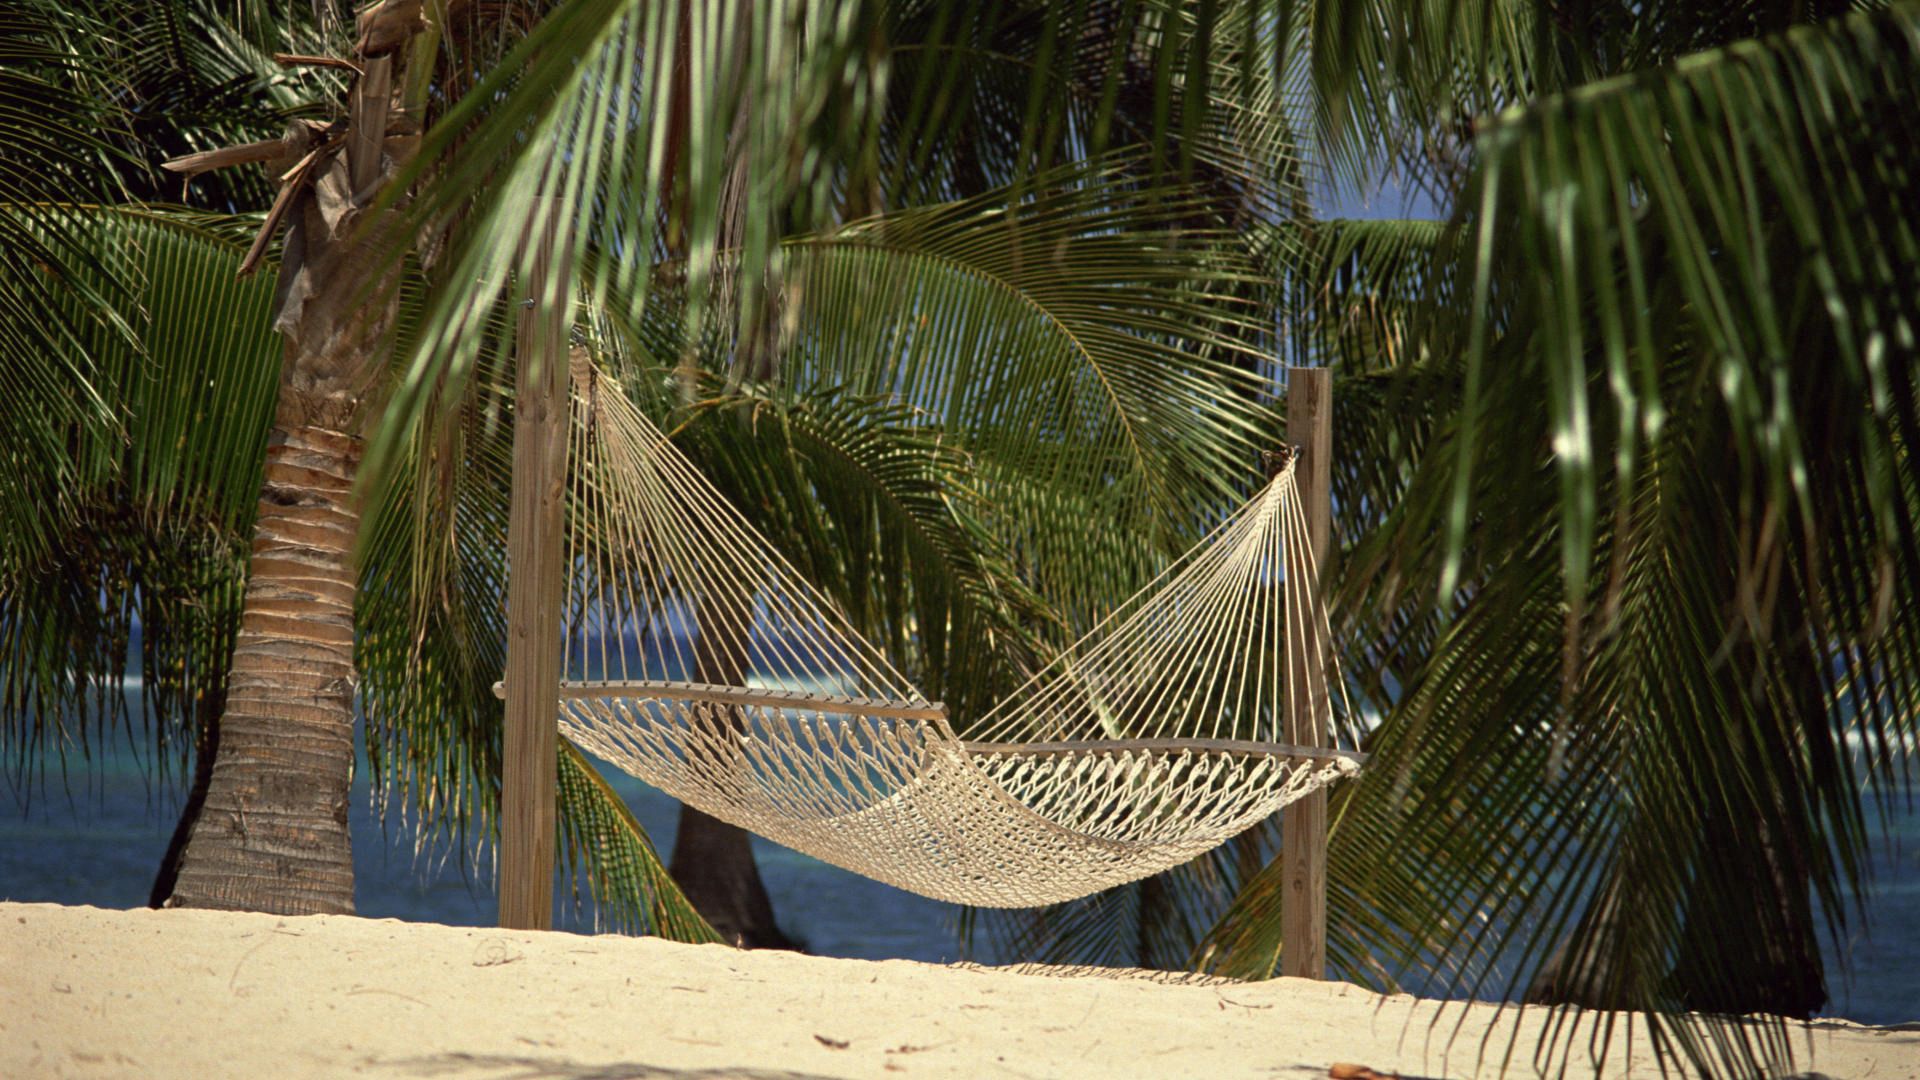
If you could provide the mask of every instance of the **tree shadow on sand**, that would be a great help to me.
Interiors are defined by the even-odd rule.
[[[680,1069],[634,1062],[584,1063],[563,1059],[523,1056],[449,1053],[418,1057],[394,1059],[369,1063],[408,1075],[426,1077],[483,1077],[487,1080],[833,1080],[825,1075],[785,1070],[769,1070],[733,1066],[725,1067]]]

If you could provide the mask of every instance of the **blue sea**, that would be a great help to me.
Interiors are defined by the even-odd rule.
[[[140,754],[124,747],[100,751],[89,762],[71,756],[64,784],[56,762],[49,762],[48,781],[31,795],[13,789],[14,805],[0,804],[0,899],[127,908],[143,906],[177,816],[180,792],[156,785]],[[813,954],[864,959],[902,958],[935,962],[972,959],[990,963],[1008,959],[961,947],[957,907],[891,888],[755,837],[759,865],[783,929]],[[1920,1021],[1920,807],[1906,804],[1876,841],[1865,925],[1851,919],[1852,938],[1828,947],[1830,960],[1851,959],[1847,966],[1829,963],[1830,1014],[1874,1025]],[[457,854],[428,862],[415,858],[412,833],[380,822],[371,805],[363,762],[352,806],[358,911],[362,916],[459,925],[495,925],[495,903],[490,880]],[[616,770],[603,769],[668,859],[678,806],[671,799]],[[557,906],[558,925],[590,933],[591,914]]]

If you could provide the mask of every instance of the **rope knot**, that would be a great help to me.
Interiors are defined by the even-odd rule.
[[[1269,481],[1277,477],[1298,458],[1303,451],[1300,446],[1284,443],[1279,449],[1261,451],[1259,466]]]

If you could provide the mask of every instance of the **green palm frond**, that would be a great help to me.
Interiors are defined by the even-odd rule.
[[[199,216],[131,208],[41,207],[37,219],[57,218],[69,241],[116,264],[114,273],[130,285],[126,305],[102,319],[93,306],[106,288],[104,270],[57,295],[57,306],[43,314],[75,329],[59,353],[25,352],[10,360],[7,369],[55,388],[69,403],[90,402],[85,410],[50,408],[34,393],[7,393],[0,428],[37,437],[10,439],[0,490],[10,526],[0,544],[0,652],[9,750],[20,759],[40,745],[89,749],[113,727],[133,724],[125,704],[137,673],[144,718],[162,749],[187,754],[208,708],[219,700],[244,577],[244,528],[252,519],[278,368],[279,348],[266,326],[270,286],[231,280],[240,249],[219,235],[224,223]],[[17,283],[0,275],[0,292],[13,294]],[[140,653],[129,655],[138,622]]]
[[[21,359],[0,369],[0,392],[23,401],[15,423],[1,430],[8,445],[42,457],[62,449],[55,432],[71,424],[110,424],[103,402],[89,391],[89,373],[77,344],[95,319],[127,335],[127,326],[112,316],[125,303],[130,274],[120,260],[90,245],[57,203],[109,199],[118,194],[113,178],[95,167],[99,159],[115,157],[119,117],[86,90],[107,71],[104,62],[75,43],[106,35],[108,29],[82,12],[72,14],[45,0],[23,0],[0,26],[0,207],[0,272],[8,286],[0,292],[0,354]]]
[[[30,396],[0,400],[0,426],[45,429],[56,453],[11,441],[0,487],[10,526],[0,542],[0,742],[9,759],[8,781],[28,791],[45,778],[24,771],[74,747],[86,755],[117,730],[156,747],[162,772],[183,768],[219,708],[244,586],[247,536],[259,495],[263,455],[279,379],[281,343],[270,327],[271,277],[235,277],[255,220],[145,208],[68,206],[44,210],[91,251],[116,254],[135,286],[123,313],[130,336],[92,317],[85,302],[69,293],[65,312],[82,331],[66,356],[20,358],[48,365],[47,381],[68,394],[96,393],[103,421],[78,422],[38,413]],[[491,830],[497,794],[499,706],[489,691],[502,669],[507,442],[482,402],[452,434],[452,445],[479,447],[471,461],[440,457],[387,496],[382,528],[369,542],[357,614],[357,655],[376,790],[384,808],[396,794],[421,828],[422,843],[456,844]],[[677,891],[618,797],[567,761],[562,782],[561,840],[570,871],[595,897],[597,914],[609,925],[704,940],[711,936]],[[444,525],[438,539],[457,550],[437,562],[416,562],[411,524]],[[413,590],[435,596],[436,633],[419,634]],[[416,281],[407,307],[420,308]]]
[[[322,68],[280,68],[272,59],[273,52],[322,53],[329,51],[314,17],[321,8],[282,7],[251,0],[217,4],[202,0],[18,0],[21,38],[33,48],[12,51],[18,77],[39,80],[40,109],[0,120],[9,127],[39,124],[52,128],[69,162],[45,198],[69,203],[91,199],[170,200],[228,212],[262,209],[272,197],[273,183],[253,170],[207,174],[187,184],[157,168],[161,161],[191,152],[278,136],[292,116],[317,114],[315,102],[329,98],[338,73]],[[87,112],[83,124],[60,106],[74,102]]]
[[[1265,53],[1272,58],[1311,178],[1350,193],[1367,194],[1379,189],[1388,175],[1416,187],[1445,187],[1450,177],[1463,167],[1461,133],[1472,116],[1534,94],[1539,30],[1553,21],[1536,19],[1537,5],[1513,0],[1475,0],[1437,4],[1410,4],[1387,0],[1281,0],[1259,6],[1259,20],[1275,44]]]
[[[1121,3],[964,5],[908,2],[887,5],[884,34],[887,96],[872,139],[876,167],[848,166],[846,202],[854,218],[879,209],[859,186],[869,180],[881,205],[898,208],[971,198],[1047,170],[1133,145],[1146,150],[1132,162],[1143,180],[1183,179],[1221,196],[1201,216],[1219,220],[1297,205],[1305,196],[1305,167],[1295,122],[1298,101],[1266,59],[1277,51],[1263,3],[1221,3],[1210,16],[1186,5]]]
[[[941,700],[961,720],[981,713],[1034,669],[1034,628],[1055,618],[1049,608],[1025,587],[1002,543],[986,529],[977,459],[959,448],[960,441],[925,414],[895,402],[827,388],[772,395],[751,387],[746,392],[701,399],[676,438],[699,466],[780,545],[810,581],[836,600],[852,623],[899,662],[920,690]]]
[[[1015,202],[1010,192],[884,216],[789,245],[787,279],[796,296],[795,330],[780,376],[797,386],[840,385],[864,395],[893,395],[937,418],[977,460],[988,482],[989,526],[1024,559],[1034,588],[1077,620],[1093,617],[1124,596],[1154,560],[1182,547],[1205,514],[1238,498],[1248,465],[1277,432],[1252,344],[1268,331],[1231,291],[1253,279],[1233,237],[1178,226],[1200,198],[1181,188],[1136,189],[1125,172],[1094,165],[1043,177]]]
[[[1506,108],[1630,73],[1649,71],[1693,54],[1786,30],[1795,25],[1882,5],[1858,0],[1817,0],[1811,3],[1754,0],[1704,5],[1680,2],[1563,6],[1546,9],[1525,0],[1461,0],[1440,4],[1408,4],[1385,0],[1281,0],[1269,9],[1284,49],[1278,54],[1283,84],[1292,89],[1310,142],[1306,157],[1348,192],[1367,193],[1380,188],[1385,180],[1450,201],[1477,166],[1476,125]]]
[[[282,68],[273,61],[273,53],[331,53],[333,42],[317,22],[326,5],[275,6],[256,0],[160,0],[91,0],[117,32],[111,42],[92,45],[111,66],[112,78],[95,90],[116,101],[126,117],[124,182],[131,198],[174,201],[226,211],[264,210],[276,191],[272,178],[257,169],[220,170],[184,181],[159,169],[160,162],[195,152],[279,137],[292,118],[325,116],[318,103],[338,99],[339,71],[312,67]]]
[[[767,102],[742,150],[756,184],[746,197],[752,204],[785,207],[829,181],[795,175],[788,157],[798,150],[789,120],[817,112],[855,54],[853,4],[807,7],[787,1],[755,10],[752,34],[735,24],[741,5],[713,0],[677,5],[640,4],[629,0],[584,0],[557,8],[438,123],[422,145],[414,175],[435,174],[413,208],[421,223],[463,215],[463,234],[447,273],[465,287],[443,290],[430,310],[420,344],[402,367],[390,416],[373,439],[367,466],[376,477],[426,411],[438,386],[460,387],[472,374],[480,348],[473,333],[513,274],[531,275],[533,252],[521,242],[530,222],[552,214],[573,230],[579,260],[595,283],[594,306],[604,308],[610,295],[628,297],[626,319],[641,322],[652,260],[665,243],[665,209],[675,207],[672,233],[689,257],[690,296],[705,299],[722,233],[722,196],[730,161],[729,139],[744,98]],[[776,240],[770,215],[747,214],[733,238],[756,268],[769,263]],[[570,301],[575,267],[560,267],[537,302],[542,307]],[[742,275],[751,294],[761,275]]]
[[[1372,738],[1369,773],[1335,800],[1330,954],[1383,955],[1414,985],[1493,994],[1510,984],[1541,1000],[1648,1011],[1663,1058],[1709,1071],[1777,1067],[1792,1054],[1782,1028],[1675,1015],[1815,1008],[1824,997],[1817,937],[1840,936],[1857,912],[1867,841],[1865,799],[1899,790],[1920,717],[1910,673],[1920,669],[1920,545],[1911,457],[1920,399],[1912,380],[1920,306],[1913,79],[1920,70],[1920,8],[1897,6],[1726,46],[1511,109],[1482,128],[1456,238],[1424,270],[1447,289],[1394,316],[1415,332],[1397,367],[1341,381],[1373,423],[1347,437],[1381,462],[1348,476],[1340,513],[1353,517],[1337,606],[1357,633],[1347,666],[1389,710]],[[1259,974],[1273,962],[1279,866],[1258,877],[1209,939],[1208,961],[1223,971]],[[1543,1062],[1575,1060],[1597,1020],[1574,1012],[1534,1054]],[[1392,399],[1422,403],[1408,415],[1377,404]],[[1380,358],[1342,354],[1360,372]]]
[[[1289,364],[1339,364],[1343,376],[1413,366],[1423,358],[1408,353],[1417,347],[1433,351],[1432,333],[1438,313],[1453,314],[1454,291],[1450,268],[1458,233],[1441,221],[1417,219],[1308,219],[1258,226],[1252,240],[1256,259],[1269,268],[1280,292],[1274,306],[1293,315],[1282,340]]]
[[[52,433],[86,422],[104,425],[86,442],[105,446],[116,422],[105,400],[116,394],[90,366],[97,346],[116,356],[133,349],[138,331],[135,298],[150,267],[79,231],[91,221],[68,212],[72,204],[156,197],[177,187],[154,167],[167,154],[275,133],[299,100],[275,71],[261,38],[282,29],[298,37],[300,21],[256,19],[249,38],[227,16],[244,16],[252,6],[214,12],[199,0],[134,3],[124,0],[19,0],[0,29],[0,205],[0,270],[10,285],[0,296],[0,352],[15,359],[0,375],[0,389],[23,399],[7,441],[44,459],[64,452]],[[269,185],[209,179],[195,187],[205,205],[236,210],[263,203]],[[123,335],[119,344],[102,344],[96,331],[104,327]]]
[[[723,940],[691,906],[669,875],[647,835],[624,802],[574,744],[563,738],[560,745],[558,792],[561,857],[573,877],[576,905],[580,896],[579,883],[584,880],[594,900],[595,929],[629,933],[648,933],[686,943],[718,943]]]
[[[877,209],[870,188],[879,182],[881,198],[948,198],[1012,184],[1018,189],[1068,151],[1133,146],[1147,179],[1200,181],[1208,175],[1269,208],[1297,194],[1302,184],[1278,84],[1258,60],[1273,48],[1257,5],[1226,5],[1227,15],[1190,21],[1176,7],[1145,0],[1091,6],[1009,5],[993,11],[948,0],[890,8],[873,0],[757,5],[746,25],[731,0],[663,6],[628,0],[585,0],[555,10],[427,135],[414,171],[423,183],[411,211],[423,225],[457,217],[466,224],[448,276],[464,285],[441,296],[399,382],[395,409],[372,444],[368,466],[379,471],[441,386],[470,378],[478,348],[468,333],[510,281],[532,272],[527,223],[551,214],[572,225],[577,266],[555,279],[538,303],[559,303],[575,278],[589,283],[590,305],[642,323],[656,263],[669,253],[681,260],[682,312],[698,326],[717,282],[740,294],[724,305],[742,338],[777,304],[791,237],[828,232],[847,215]],[[955,124],[980,133],[975,144],[1025,147],[956,179],[888,190],[874,173],[900,176]],[[892,53],[876,26],[898,31],[904,47],[950,51],[957,62],[893,81]],[[1056,92],[1056,68],[1041,55],[1075,56],[1082,32],[1109,50],[1104,69],[1058,68],[1073,86],[1101,86],[1100,94]],[[1024,26],[1039,34],[1011,59],[1018,76],[1002,86],[985,69],[1008,66],[989,43]],[[1190,200],[1188,227],[1219,230],[1235,223],[1219,201]],[[975,100],[957,84],[977,71],[993,88]],[[1178,133],[1176,161],[1164,169],[1154,164],[1162,142]],[[877,157],[882,136],[899,156],[890,167]],[[1215,99],[1235,104],[1215,115]]]
[[[1768,502],[1807,501],[1808,447],[1789,388],[1795,356],[1830,355],[1841,401],[1858,401],[1866,412],[1835,416],[1876,460],[1869,489],[1873,543],[1894,543],[1893,490],[1883,449],[1895,428],[1911,422],[1911,391],[1895,358],[1914,347],[1917,235],[1910,210],[1920,179],[1913,157],[1892,149],[1914,125],[1904,76],[1915,66],[1914,7],[1882,12],[1687,57],[1652,82],[1641,76],[1595,84],[1505,117],[1482,137],[1483,170],[1475,192],[1475,309],[1498,303],[1508,338],[1532,335],[1553,415],[1561,481],[1565,567],[1570,595],[1586,582],[1597,511],[1595,444],[1603,438],[1616,445],[1623,486],[1632,484],[1639,440],[1656,434],[1665,416],[1658,371],[1661,358],[1681,349],[1723,387],[1744,469],[1768,488]],[[1448,521],[1450,542],[1461,541],[1480,404],[1476,397],[1496,344],[1481,330],[1467,354],[1468,391]],[[1616,406],[1613,432],[1593,430],[1595,374]],[[1534,274],[1502,273],[1521,264]]]

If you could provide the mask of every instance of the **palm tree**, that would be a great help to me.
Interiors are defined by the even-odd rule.
[[[166,904],[301,913],[352,912],[353,877],[347,801],[354,750],[352,730],[358,676],[353,653],[357,575],[351,556],[359,541],[361,510],[356,495],[362,419],[391,338],[397,307],[397,278],[366,280],[388,239],[392,213],[368,206],[405,160],[406,131],[390,142],[394,119],[409,120],[404,95],[395,109],[394,82],[408,79],[405,60],[419,28],[418,9],[383,3],[363,12],[344,125],[295,124],[283,139],[255,151],[284,185],[261,230],[267,238],[283,217],[288,221],[272,322],[286,342],[247,570],[246,587],[207,784],[181,854]],[[217,150],[174,164],[195,171],[226,161]]]
[[[270,426],[351,403],[340,373],[367,365],[346,348],[284,364],[273,341],[274,288],[234,273],[260,259],[260,217],[50,203],[79,192],[152,198],[177,187],[152,168],[157,158],[280,130],[293,112],[296,139],[313,130],[304,96],[268,57],[274,46],[316,40],[323,28],[297,21],[240,25],[185,3],[30,8],[10,43],[23,96],[67,100],[86,123],[35,125],[48,108],[9,111],[34,140],[8,141],[8,156],[58,168],[6,171],[45,185],[7,191],[0,226],[31,242],[6,271],[8,371],[40,397],[17,396],[6,420],[26,437],[11,442],[9,544],[0,559],[9,745],[24,783],[35,751],[89,744],[122,723],[132,732],[126,692],[132,674],[164,768],[191,753],[197,774],[154,901],[241,902],[278,910],[351,905],[343,822],[352,727],[351,673],[362,674],[369,754],[387,795],[400,794],[427,838],[489,828],[497,778],[497,721],[479,672],[499,672],[498,556],[469,548],[464,592],[435,597],[446,634],[422,640],[409,603],[420,529],[457,513],[502,516],[505,496],[440,480],[426,462],[372,499],[387,510],[379,530],[358,540],[365,556],[356,572],[345,563],[357,510],[345,497],[355,438],[318,437],[333,475],[298,462],[260,497]],[[565,850],[610,923],[706,940],[712,933],[687,907],[623,804],[570,747],[561,773]],[[293,702],[284,672],[254,707],[298,709],[328,744],[265,781],[244,766],[288,754],[267,744],[295,735],[296,724],[255,724],[221,755],[222,714],[257,720],[227,706],[237,637],[261,654],[292,652],[330,703]],[[295,551],[249,571],[248,534],[275,522]],[[210,97],[220,105],[171,129],[145,120],[154,104]],[[213,206],[244,205],[257,184],[197,181],[191,190]],[[209,821],[196,847],[211,858],[181,887],[177,862],[196,821]],[[290,836],[309,865],[331,864],[330,881],[287,880]],[[438,434],[498,452],[481,408],[465,427]],[[201,814],[211,789],[215,810],[239,788],[247,813]],[[308,278],[333,258],[316,243],[305,243]],[[331,284],[334,316],[364,280]],[[294,582],[291,600],[270,595],[276,569]],[[183,41],[173,28],[197,19],[204,33]],[[216,760],[228,760],[225,791],[213,784]],[[246,837],[213,835],[239,822],[253,826]],[[402,294],[401,314],[419,305],[417,289]],[[242,627],[247,587],[259,593]],[[467,22],[470,39],[498,29]],[[127,655],[137,626],[141,655]]]
[[[1497,5],[1453,25],[1398,24],[1392,39],[1421,45],[1376,67],[1404,111],[1380,122],[1402,163],[1446,162],[1419,172],[1451,205],[1448,228],[1365,222],[1321,231],[1303,277],[1325,300],[1307,343],[1340,363],[1348,465],[1339,479],[1351,665],[1382,711],[1372,775],[1336,806],[1334,923],[1353,928],[1340,952],[1357,969],[1369,947],[1483,992],[1512,977],[1531,1000],[1609,1007],[1807,1014],[1826,998],[1817,941],[1858,914],[1869,797],[1893,798],[1915,735],[1914,510],[1916,196],[1920,174],[1909,140],[1920,13],[1910,4],[1853,14],[1765,4],[1541,11]],[[1221,971],[1260,971],[1272,942],[1279,877],[1270,869],[1249,885],[1206,943]],[[1682,1024],[1663,1049],[1703,1064],[1786,1055],[1777,1030],[1744,1031],[1722,1046]]]

